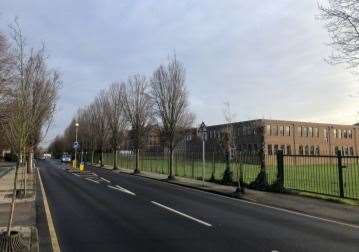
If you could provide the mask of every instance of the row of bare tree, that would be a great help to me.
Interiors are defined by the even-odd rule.
[[[40,49],[28,48],[28,47],[17,20],[10,27],[12,35],[8,37],[0,32],[0,125],[1,145],[10,149],[17,159],[16,166],[11,209],[11,214],[9,218],[8,231],[9,236],[12,223],[17,185],[18,170],[21,165],[27,165],[27,173],[31,173],[33,166],[33,157],[34,151],[38,146],[47,130],[51,122],[55,110],[58,90],[60,86],[60,78],[57,72],[48,68],[47,59],[43,45]]]
[[[139,74],[131,76],[125,82],[115,82],[107,89],[101,91],[90,105],[80,109],[62,136],[58,136],[49,146],[49,151],[57,153],[71,150],[75,135],[75,123],[79,123],[79,137],[83,149],[92,152],[92,158],[95,152],[101,153],[100,162],[102,166],[104,149],[110,148],[114,154],[113,168],[117,169],[116,153],[126,138],[131,142],[131,146],[136,156],[136,164],[133,172],[139,172],[139,157],[140,151],[146,144],[149,132],[155,127],[160,131],[160,136],[164,145],[169,152],[169,178],[174,177],[173,166],[173,154],[176,147],[183,138],[184,134],[191,126],[193,122],[193,115],[189,112],[188,103],[188,94],[185,85],[185,67],[174,57],[165,65],[159,66],[153,73],[151,79]]]

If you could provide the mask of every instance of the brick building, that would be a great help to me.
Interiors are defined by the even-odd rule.
[[[293,121],[275,120],[260,119],[256,120],[246,121],[232,123],[229,128],[232,132],[233,142],[237,151],[250,153],[258,150],[264,144],[265,153],[269,155],[275,154],[277,150],[281,149],[286,154],[311,155],[334,155],[337,150],[341,150],[344,155],[358,155],[359,125],[342,125]],[[207,143],[208,147],[213,146],[220,138],[224,131],[228,126],[228,124],[207,126],[208,134],[208,139]]]

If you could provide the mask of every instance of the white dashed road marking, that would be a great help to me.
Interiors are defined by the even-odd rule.
[[[95,183],[99,184],[99,182],[90,178],[85,178],[86,180],[91,181]]]
[[[117,185],[116,186],[116,187],[108,185],[109,188],[117,190],[131,195],[135,196],[136,194],[124,188]]]
[[[100,178],[108,183],[110,183],[110,181],[102,177],[100,177]]]
[[[213,226],[211,224],[198,219],[194,217],[188,215],[184,213],[178,211],[174,209],[159,203],[154,201],[151,201],[151,203],[155,205],[165,209],[169,211],[177,214],[190,219],[206,226],[211,227]]]

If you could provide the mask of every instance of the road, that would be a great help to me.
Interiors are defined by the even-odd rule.
[[[43,161],[38,164],[49,204],[61,251],[210,251],[359,251],[359,229],[261,206],[242,201],[128,174],[115,174],[105,169],[91,168],[92,174],[80,175],[64,171],[64,165],[56,161]]]

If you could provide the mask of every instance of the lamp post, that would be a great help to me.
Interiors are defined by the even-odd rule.
[[[202,172],[202,186],[204,186],[205,180],[205,143],[207,136],[207,131],[205,123],[204,124],[203,120],[198,130],[199,133],[202,139],[202,161],[203,165]]]
[[[77,157],[78,141],[78,130],[79,124],[77,121],[75,124],[75,141],[74,145],[75,153],[75,157],[74,168],[78,167],[77,166]]]

